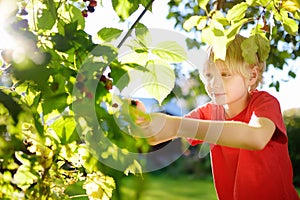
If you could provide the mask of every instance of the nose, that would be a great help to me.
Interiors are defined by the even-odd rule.
[[[220,89],[223,88],[223,83],[221,78],[219,74],[214,74],[214,76],[208,81],[208,85],[214,92],[216,89]]]

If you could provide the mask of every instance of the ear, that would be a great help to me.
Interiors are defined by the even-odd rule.
[[[259,74],[258,66],[254,66],[250,71],[249,86],[251,86],[255,84],[258,78],[258,72]]]

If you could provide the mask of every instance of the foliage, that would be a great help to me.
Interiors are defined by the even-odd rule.
[[[6,31],[13,39],[7,48],[1,51],[0,112],[0,198],[25,199],[64,199],[75,198],[69,191],[80,184],[83,192],[75,195],[96,199],[110,199],[114,193],[118,197],[118,187],[121,177],[130,173],[143,173],[143,160],[139,160],[139,153],[147,152],[149,147],[144,139],[130,136],[130,128],[137,128],[133,122],[136,113],[141,114],[124,99],[113,92],[119,91],[121,95],[128,97],[122,93],[137,77],[153,85],[145,88],[161,103],[170,98],[172,89],[182,92],[176,83],[176,75],[172,63],[179,64],[187,59],[183,48],[174,41],[164,41],[157,44],[151,44],[151,32],[143,25],[136,22],[132,35],[128,35],[125,45],[116,42],[123,38],[123,29],[105,27],[98,31],[96,41],[84,29],[86,16],[84,11],[87,7],[85,1],[72,0],[68,1],[60,0],[37,1],[18,0],[14,1],[1,1],[1,8],[7,7],[11,12],[6,18]],[[232,9],[225,18],[219,10],[213,12],[202,2],[199,7],[209,14],[211,24],[205,24],[201,16],[201,29],[212,33],[213,38],[207,37],[207,42],[225,38],[228,43],[249,19],[251,13],[246,13],[247,8],[253,9],[252,2],[242,3]],[[112,0],[112,5],[122,22],[137,10],[140,4],[150,10],[152,1]],[[296,34],[294,18],[299,20],[299,11],[290,10],[290,6],[281,6],[276,16],[290,35]],[[256,44],[255,52],[259,53],[262,59],[266,59],[268,50],[268,39],[257,25],[252,38]],[[263,12],[267,18],[276,4],[271,4]],[[224,46],[214,43],[220,50],[219,57],[224,56]],[[195,20],[184,23],[189,29],[197,24]],[[279,30],[268,34],[274,38],[283,29],[275,25]],[[124,46],[130,50],[127,56],[122,55]],[[295,37],[289,36],[293,45]],[[197,95],[204,91],[200,89],[196,91]],[[199,76],[192,72],[190,77]],[[101,6],[102,2],[98,1],[97,5]],[[167,84],[167,88],[160,86]],[[194,41],[189,41],[191,46]]]
[[[288,67],[287,63],[289,59],[296,60],[299,56],[300,35],[299,37],[300,3],[296,0],[286,0],[282,1],[272,0],[259,0],[255,1],[251,0],[241,1],[225,1],[221,0],[211,1],[206,0],[190,1],[183,1],[171,0],[168,4],[170,8],[168,18],[174,18],[176,21],[176,26],[195,33],[195,39],[196,41],[209,44],[213,46],[216,52],[215,58],[224,59],[226,54],[226,47],[238,32],[247,33],[250,37],[243,46],[243,53],[247,61],[252,63],[256,53],[261,61],[266,61],[268,67],[274,66],[275,68],[282,69]],[[274,80],[269,86],[274,87],[279,90],[280,85],[278,80]],[[291,68],[287,74],[293,78],[296,76]],[[198,32],[202,33],[200,38]],[[194,45],[198,45],[197,44],[194,40]]]
[[[300,185],[300,143],[299,145],[300,137],[300,109],[298,108],[293,108],[295,109],[291,109],[284,112],[284,119],[287,129],[288,136],[289,140],[289,150],[293,166],[294,176],[294,182],[295,186],[299,187]]]

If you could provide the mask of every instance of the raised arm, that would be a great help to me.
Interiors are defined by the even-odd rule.
[[[230,147],[247,149],[252,150],[262,150],[270,140],[276,128],[274,124],[270,119],[257,117],[253,115],[249,124],[241,122],[231,121],[218,121],[204,120],[176,117],[159,113],[151,114],[152,122],[144,128],[146,136],[149,137],[149,142],[152,146],[162,142],[179,137],[199,139],[207,142]]]

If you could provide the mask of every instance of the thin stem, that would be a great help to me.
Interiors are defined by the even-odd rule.
[[[151,0],[146,6],[143,11],[139,16],[132,26],[130,28],[126,34],[122,39],[118,45],[117,47],[120,48],[129,36],[133,30],[134,28],[144,15],[148,9],[152,4],[154,1],[155,0]]]

